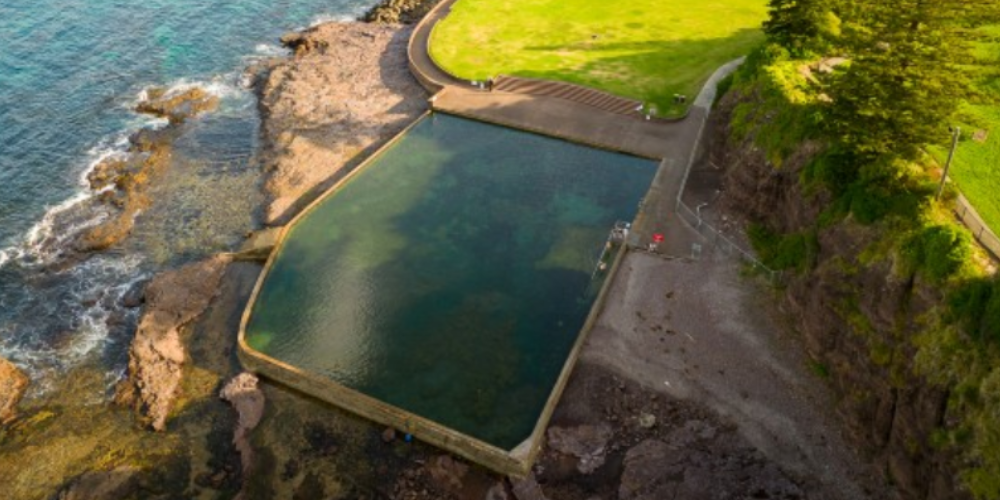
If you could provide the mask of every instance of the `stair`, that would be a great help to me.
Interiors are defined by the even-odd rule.
[[[617,114],[638,117],[642,115],[638,110],[642,103],[637,100],[624,98],[605,92],[569,83],[500,75],[494,82],[493,90],[497,91],[558,98],[567,100]]]

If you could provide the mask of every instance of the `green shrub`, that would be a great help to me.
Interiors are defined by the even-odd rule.
[[[794,269],[802,271],[813,265],[818,251],[818,241],[815,232],[792,233],[785,235],[780,235],[759,224],[753,224],[748,229],[747,233],[755,250],[763,263],[770,268],[776,270]]]
[[[980,341],[991,341],[1000,344],[1000,280],[994,279],[978,279],[967,283],[950,295],[949,300],[950,311],[949,321],[961,323],[969,334]]]
[[[964,265],[971,253],[971,242],[967,232],[954,225],[937,225],[924,228],[911,237],[902,250],[902,254],[912,270],[919,272],[933,282],[941,282],[955,273]]]
[[[716,95],[713,101],[712,108],[714,109],[720,101],[732,87],[736,77],[735,73],[731,73],[719,81],[717,85]]]

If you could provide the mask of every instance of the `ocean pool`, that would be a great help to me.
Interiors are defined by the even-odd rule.
[[[507,451],[530,438],[601,288],[603,274],[594,272],[615,221],[632,221],[658,167],[655,162],[448,115],[434,114],[424,118],[393,144],[296,219],[272,257],[244,325],[244,344],[259,354]]]

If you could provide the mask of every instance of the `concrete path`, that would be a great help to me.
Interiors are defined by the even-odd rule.
[[[691,142],[684,122],[667,124],[640,120],[559,98],[500,92],[491,92],[448,87],[433,98],[432,106],[434,110],[539,133],[593,146],[657,160],[668,156]]]
[[[435,25],[450,13],[450,9],[456,0],[442,0],[419,22],[412,33],[408,48],[408,56],[410,60],[410,68],[418,80],[432,93],[449,86],[472,88],[471,83],[454,77],[444,71],[434,63],[429,54],[429,46],[430,36]]]

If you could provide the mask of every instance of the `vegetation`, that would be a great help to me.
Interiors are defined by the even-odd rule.
[[[816,265],[809,235],[839,224],[869,226],[876,240],[850,266],[890,263],[903,280],[936,289],[946,297],[946,302],[920,316],[918,333],[898,348],[873,341],[871,361],[887,366],[898,383],[898,365],[950,391],[948,422],[928,443],[961,453],[964,485],[977,499],[1000,499],[1000,280],[982,265],[967,229],[957,224],[947,204],[935,201],[937,167],[922,160],[926,148],[940,158],[949,137],[948,126],[960,122],[965,130],[1000,125],[1000,68],[1000,3],[993,0],[901,0],[897,2],[771,0],[769,21],[764,24],[769,43],[754,53],[732,82],[734,91],[754,96],[734,110],[733,130],[736,136],[754,140],[777,166],[806,139],[821,145],[821,153],[803,170],[801,179],[807,192],[822,193],[829,204],[810,230],[779,235],[762,226],[752,227],[749,235],[762,258],[776,266],[809,270]],[[953,171],[958,184],[992,221],[999,216],[996,193],[1000,191],[1000,141],[962,142]],[[872,326],[856,306],[844,308],[845,320],[861,331]],[[831,71],[820,71],[817,62],[831,56],[844,56],[846,62]],[[901,332],[886,332],[895,339]]]
[[[831,8],[830,2],[819,0],[769,0],[769,16],[762,26],[771,43],[784,47],[796,56],[803,56],[823,49],[825,45],[838,37],[841,30],[841,21]]]
[[[815,232],[797,233],[783,235],[775,233],[762,225],[754,224],[748,230],[748,235],[755,250],[765,265],[772,269],[779,270],[794,270],[803,271],[812,266],[815,260],[818,246]]]
[[[431,55],[442,67],[460,78],[479,81],[501,74],[557,80],[580,84],[654,104],[662,115],[681,114],[714,70],[724,63],[745,54],[763,39],[759,27],[766,14],[766,0],[711,0],[665,4],[656,0],[636,0],[627,3],[580,0],[461,0],[455,4],[451,13],[435,27],[430,46]],[[686,105],[679,105],[672,102],[675,94],[691,96]]]

